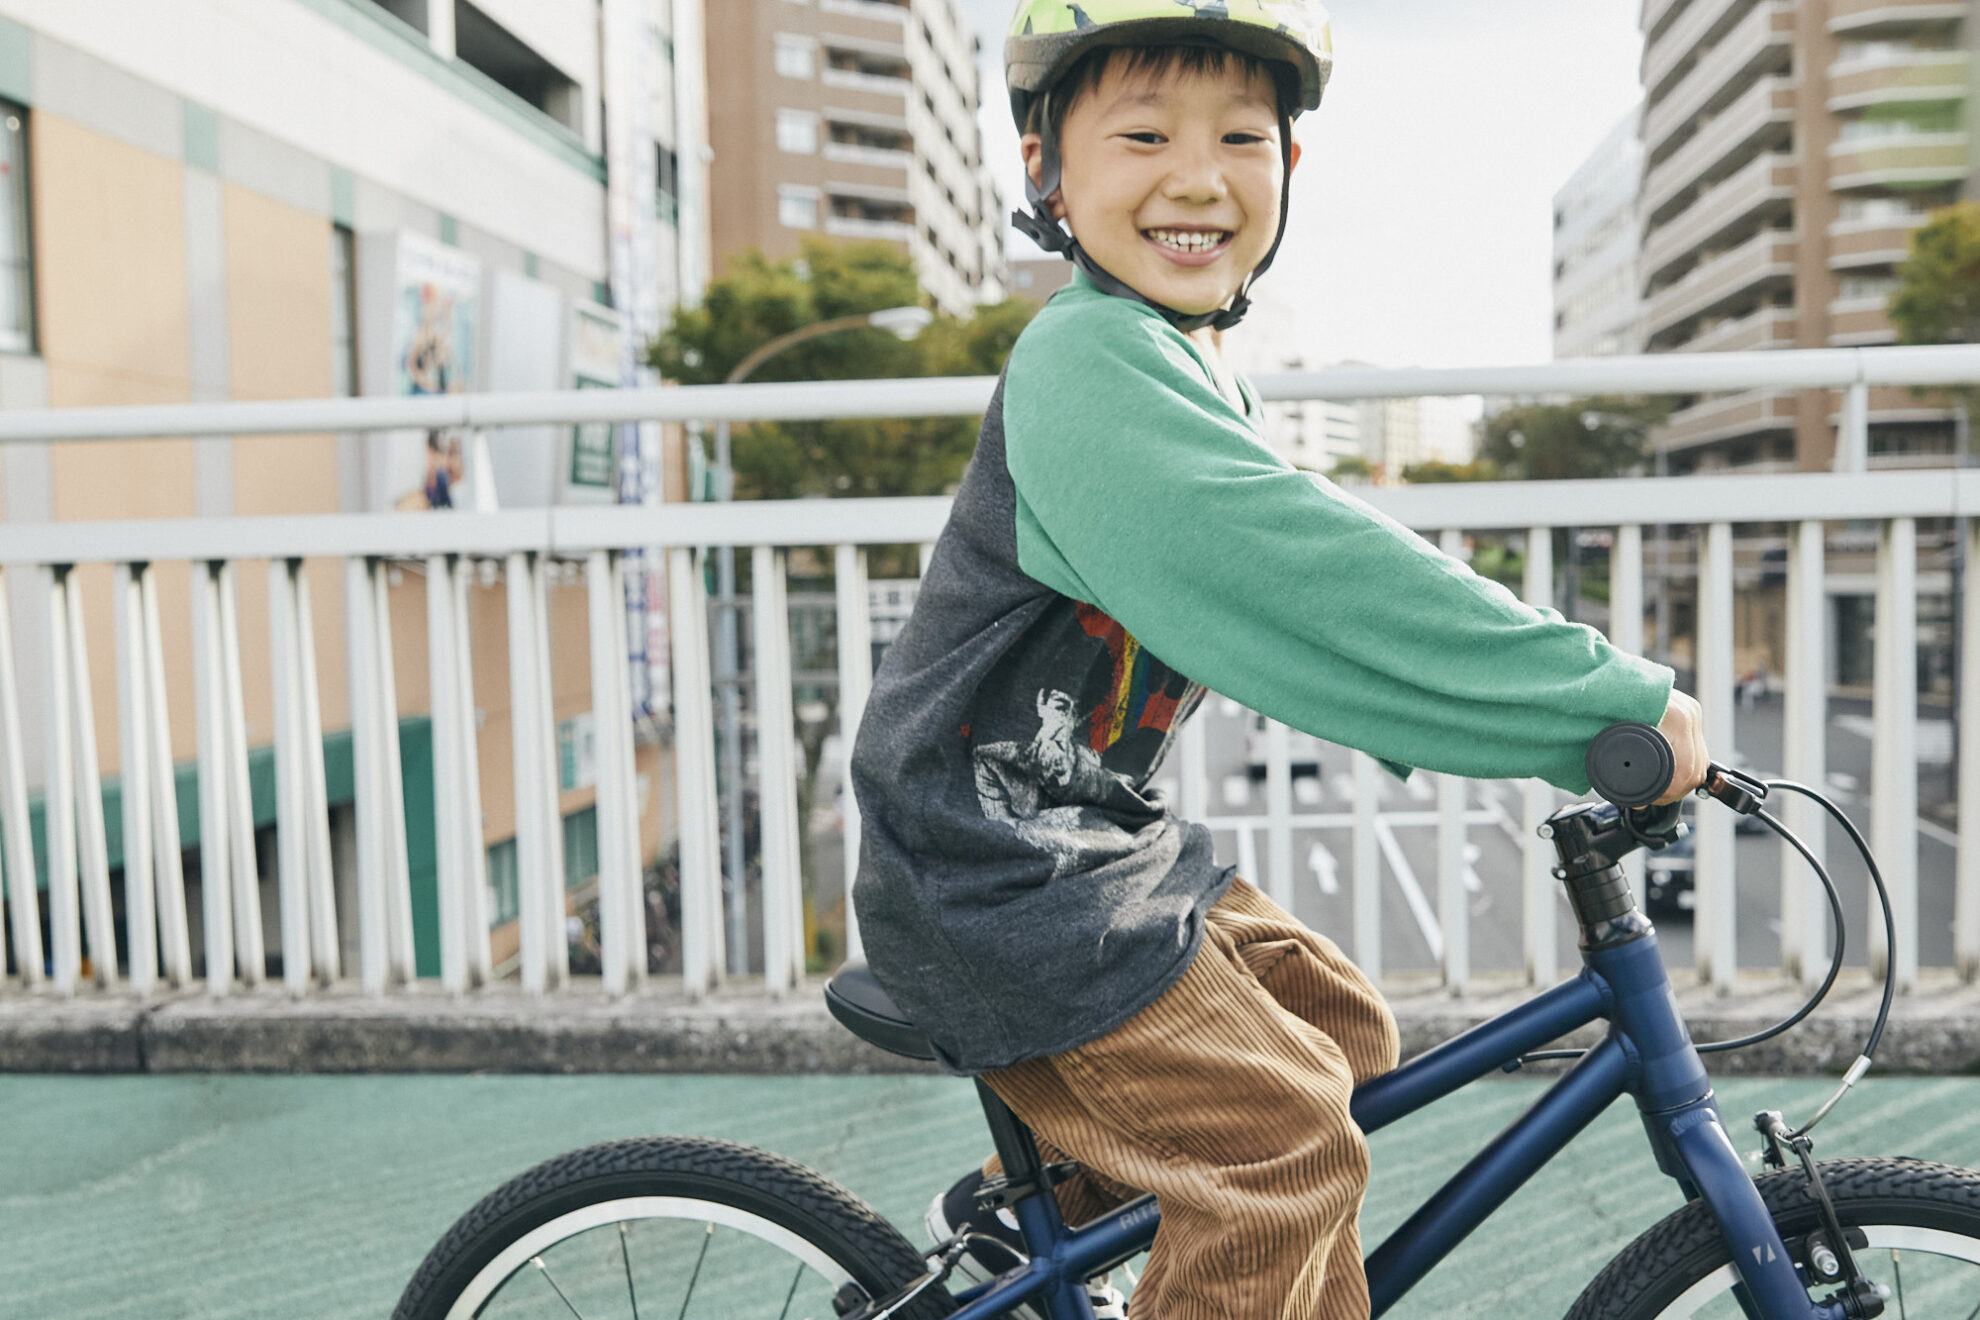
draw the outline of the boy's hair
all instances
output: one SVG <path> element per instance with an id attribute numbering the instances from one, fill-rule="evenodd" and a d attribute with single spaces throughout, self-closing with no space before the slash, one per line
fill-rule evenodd
<path id="1" fill-rule="evenodd" d="M 1169 44 L 1163 45 L 1099 46 L 1085 53 L 1052 88 L 1050 97 L 1033 99 L 1022 132 L 1042 133 L 1044 108 L 1049 98 L 1054 134 L 1061 131 L 1070 108 L 1097 88 L 1110 69 L 1118 68 L 1124 77 L 1221 76 L 1234 67 L 1249 75 L 1265 75 L 1276 88 L 1278 110 L 1283 119 L 1297 105 L 1300 92 L 1298 70 L 1280 61 L 1266 60 L 1218 44 Z"/>

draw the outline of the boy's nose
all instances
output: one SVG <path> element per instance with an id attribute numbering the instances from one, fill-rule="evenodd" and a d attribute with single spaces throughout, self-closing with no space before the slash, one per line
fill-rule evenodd
<path id="1" fill-rule="evenodd" d="M 1221 164 L 1213 151 L 1203 147 L 1197 147 L 1180 154 L 1165 182 L 1165 195 L 1175 201 L 1213 201 L 1221 199 L 1229 192 Z"/>

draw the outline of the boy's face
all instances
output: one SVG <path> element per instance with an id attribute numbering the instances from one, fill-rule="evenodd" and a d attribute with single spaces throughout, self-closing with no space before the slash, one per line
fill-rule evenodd
<path id="1" fill-rule="evenodd" d="M 1284 171 L 1276 90 L 1269 77 L 1232 58 L 1221 71 L 1192 75 L 1178 68 L 1165 73 L 1123 73 L 1119 61 L 1068 110 L 1061 130 L 1062 184 L 1050 206 L 1096 263 L 1153 301 L 1193 316 L 1225 307 L 1270 249 L 1276 235 Z M 1042 147 L 1038 134 L 1028 134 L 1022 142 L 1026 165 L 1034 180 L 1040 178 Z"/>

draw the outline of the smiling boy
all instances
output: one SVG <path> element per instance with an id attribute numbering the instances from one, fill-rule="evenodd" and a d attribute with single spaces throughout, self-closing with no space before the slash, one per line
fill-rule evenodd
<path id="1" fill-rule="evenodd" d="M 1581 792 L 1586 743 L 1611 721 L 1659 723 L 1679 754 L 1671 801 L 1703 775 L 1696 702 L 1672 692 L 1670 671 L 1614 650 L 1594 631 L 1531 608 L 1327 482 L 1293 469 L 1261 443 L 1258 399 L 1226 366 L 1219 341 L 1283 239 L 1294 115 L 1318 107 L 1332 64 L 1325 13 L 1307 0 L 1022 0 L 1005 51 L 1034 209 L 1018 223 L 1080 268 L 1018 339 L 909 622 L 881 664 L 854 751 L 852 774 L 865 822 L 855 900 L 872 972 L 956 1072 L 979 1074 L 1032 1128 L 1048 1158 L 1076 1159 L 1084 1171 L 1057 1191 L 1073 1223 L 1141 1191 L 1157 1195 L 1162 1222 L 1133 1302 L 1137 1320 L 1368 1315 L 1356 1218 L 1368 1171 L 1366 1146 L 1347 1109 L 1353 1086 L 1395 1065 L 1396 1028 L 1381 997 L 1341 951 L 1217 863 L 1208 829 L 1179 819 L 1150 783 L 1181 724 L 1210 687 L 1290 725 L 1407 767 L 1482 777 L 1536 776 Z M 977 1263 L 992 1270 L 1016 1262 L 1014 1236 L 973 1205 L 974 1173 L 930 1210 L 938 1235 L 966 1226 L 1012 1245 L 977 1241 Z"/>

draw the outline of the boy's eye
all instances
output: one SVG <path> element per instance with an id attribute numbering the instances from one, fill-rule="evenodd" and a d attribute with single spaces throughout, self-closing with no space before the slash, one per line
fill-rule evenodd
<path id="1" fill-rule="evenodd" d="M 1142 131 L 1138 132 L 1131 132 L 1124 135 L 1130 140 L 1140 143 L 1153 145 L 1158 144 L 1165 140 L 1161 134 L 1151 131 Z"/>
<path id="2" fill-rule="evenodd" d="M 1248 145 L 1266 142 L 1268 138 L 1261 134 L 1243 131 L 1224 134 L 1223 141 L 1229 145 Z"/>

